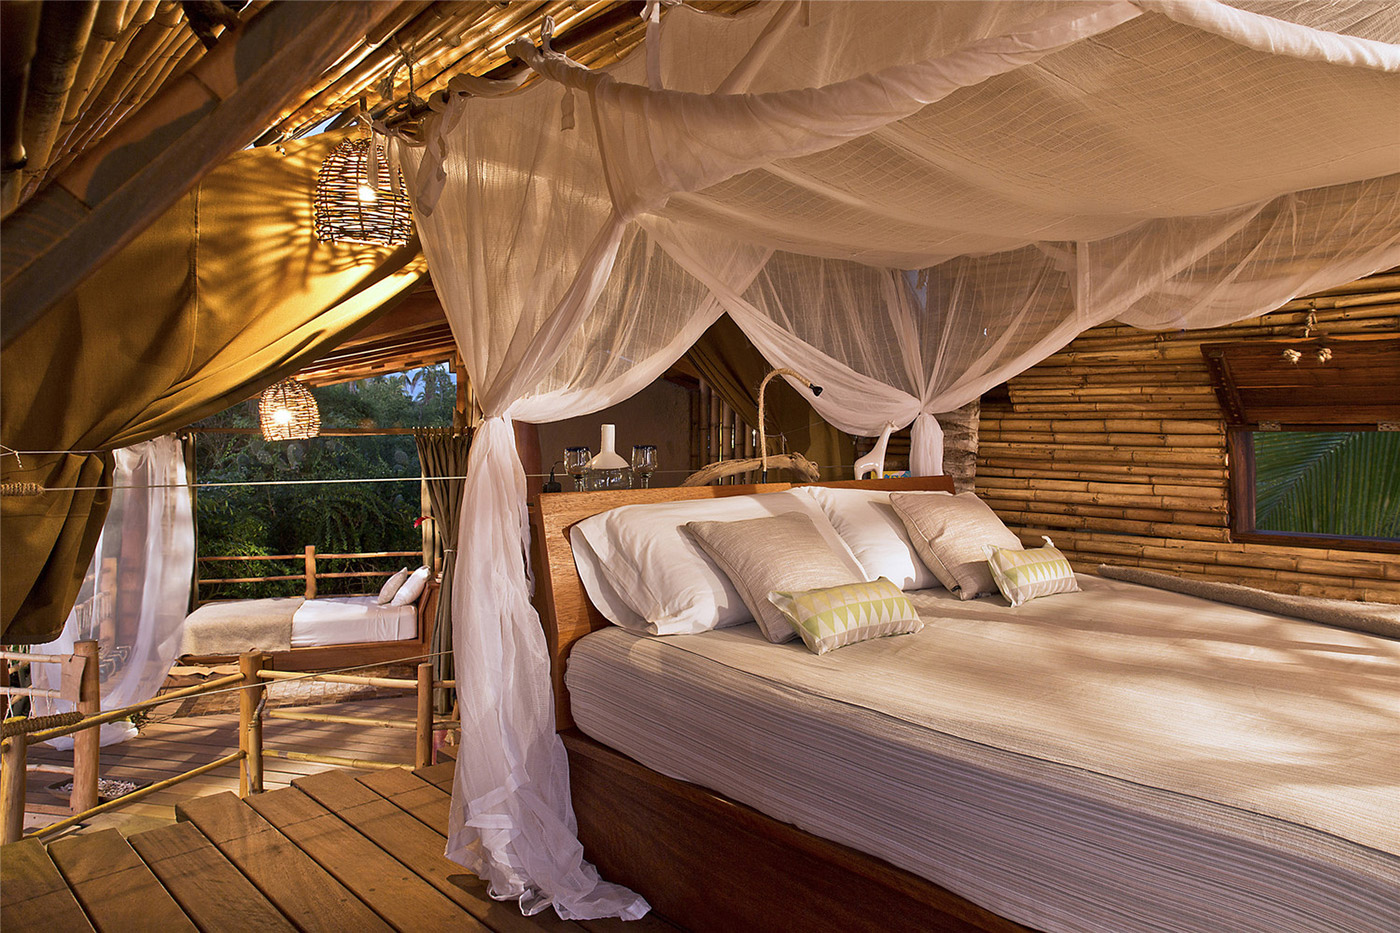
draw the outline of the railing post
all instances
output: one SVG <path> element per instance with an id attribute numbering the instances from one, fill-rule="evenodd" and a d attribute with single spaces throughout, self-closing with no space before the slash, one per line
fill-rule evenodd
<path id="1" fill-rule="evenodd" d="M 433 666 L 431 662 L 419 663 L 417 670 L 417 701 L 415 759 L 415 769 L 421 769 L 432 765 L 433 716 Z"/>
<path id="2" fill-rule="evenodd" d="M 263 788 L 262 743 L 262 723 L 260 707 L 265 694 L 265 686 L 257 674 L 265 665 L 266 657 L 257 651 L 249 651 L 240 656 L 239 667 L 244 679 L 244 685 L 239 694 L 239 747 L 245 756 L 240 771 L 239 796 L 245 798 L 251 793 L 261 793 Z"/>
<path id="3" fill-rule="evenodd" d="M 305 550 L 305 599 L 315 599 L 317 590 L 316 571 L 316 545 L 306 545 Z"/>
<path id="4" fill-rule="evenodd" d="M 23 827 L 26 791 L 26 781 L 27 735 L 18 734 L 4 739 L 0 747 L 0 845 L 18 841 L 23 836 Z"/>
<path id="5" fill-rule="evenodd" d="M 72 790 L 70 796 L 70 807 L 74 813 L 81 813 L 97 806 L 99 802 L 99 782 L 100 726 L 77 731 L 73 736 L 74 769 Z M 82 640 L 74 643 L 74 655 L 84 660 L 76 709 L 84 716 L 96 715 L 100 711 L 99 645 L 95 640 Z"/>

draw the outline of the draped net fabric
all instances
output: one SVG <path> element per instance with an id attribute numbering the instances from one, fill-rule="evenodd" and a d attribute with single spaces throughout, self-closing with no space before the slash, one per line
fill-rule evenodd
<path id="1" fill-rule="evenodd" d="M 453 99 L 399 155 L 408 173 L 425 251 L 487 421 L 472 450 L 455 595 L 458 682 L 469 686 L 449 851 L 491 882 L 493 893 L 574 916 L 640 909 L 622 890 L 597 886 L 572 841 L 563 751 L 552 732 L 543 638 L 528 599 L 523 475 L 509 438 L 508 420 L 551 421 L 603 409 L 653 381 L 718 315 L 728 312 L 773 365 L 795 368 L 826 388 L 814 407 L 839 429 L 868 435 L 914 422 L 914 470 L 939 472 L 941 436 L 934 414 L 955 409 L 1105 320 L 1156 328 L 1209 327 L 1265 312 L 1303 291 L 1341 283 L 1400 261 L 1400 137 L 1392 124 L 1400 99 L 1400 9 L 1385 3 L 1107 2 L 766 4 L 732 21 L 677 7 L 649 31 L 651 48 L 604 73 L 591 73 L 554 53 L 516 50 L 545 79 L 503 96 Z"/>
<path id="2" fill-rule="evenodd" d="M 194 524 L 182 446 L 175 436 L 168 435 L 115 451 L 114 490 L 97 548 L 81 586 L 76 604 L 57 639 L 34 649 L 41 654 L 71 654 L 76 641 L 90 639 L 99 643 L 101 708 L 120 708 L 155 697 L 176 659 L 187 609 L 194 562 Z M 114 744 L 135 736 L 137 730 L 129 721 L 101 725 L 101 744 Z M 57 665 L 33 665 L 34 685 L 52 690 L 60 687 Z M 35 716 L 74 710 L 73 702 L 35 697 Z M 57 747 L 72 747 L 71 736 L 50 741 Z"/>

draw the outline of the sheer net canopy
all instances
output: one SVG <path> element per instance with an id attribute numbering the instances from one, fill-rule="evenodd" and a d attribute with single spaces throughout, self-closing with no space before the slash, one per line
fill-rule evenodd
<path id="1" fill-rule="evenodd" d="M 576 847 L 563 750 L 554 738 L 543 637 L 528 598 L 523 475 L 512 444 L 508 420 L 547 421 L 591 413 L 631 395 L 662 373 L 720 314 L 728 313 L 773 365 L 794 368 L 826 388 L 812 404 L 833 426 L 862 435 L 913 423 L 914 471 L 941 471 L 941 436 L 934 414 L 959 407 L 1105 320 L 1158 329 L 1216 326 L 1400 262 L 1400 7 L 1386 2 L 1105 1 L 1101 2 L 770 3 L 730 20 L 679 7 L 651 19 L 644 50 L 606 72 L 591 72 L 548 49 L 513 48 L 542 79 L 519 89 L 473 84 L 479 96 L 457 96 L 400 146 L 426 254 L 487 421 L 471 451 L 455 597 L 458 683 L 468 686 L 450 852 L 490 881 L 494 893 L 569 916 L 635 915 L 645 903 L 598 880 Z"/>

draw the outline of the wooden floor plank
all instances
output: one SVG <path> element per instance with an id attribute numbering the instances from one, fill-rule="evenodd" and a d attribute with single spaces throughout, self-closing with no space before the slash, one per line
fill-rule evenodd
<path id="1" fill-rule="evenodd" d="M 415 773 L 401 769 L 392 771 L 383 771 L 360 776 L 359 782 L 416 818 L 434 831 L 445 834 L 448 830 L 451 796 L 439 787 L 424 780 Z"/>
<path id="2" fill-rule="evenodd" d="M 116 829 L 107 830 L 61 840 L 49 845 L 49 854 L 95 928 L 102 933 L 126 933 L 133 930 L 150 929 L 186 933 L 197 933 L 197 928 Z"/>
<path id="3" fill-rule="evenodd" d="M 450 929 L 490 933 L 475 918 L 340 818 L 294 787 L 251 796 L 246 802 L 281 833 L 368 904 L 384 920 L 400 931 Z"/>
<path id="4" fill-rule="evenodd" d="M 584 933 L 578 925 L 560 920 L 551 913 L 525 918 L 516 905 L 493 900 L 480 880 L 444 855 L 445 837 L 357 781 L 340 772 L 329 771 L 299 779 L 294 785 L 351 825 L 497 933 Z"/>
<path id="5" fill-rule="evenodd" d="M 343 931 L 387 933 L 391 928 L 360 900 L 235 795 L 224 793 L 182 802 L 177 808 L 177 816 L 194 824 L 285 916 L 306 933 L 339 933 Z"/>
<path id="6" fill-rule="evenodd" d="M 439 787 L 450 795 L 455 775 L 456 765 L 455 761 L 448 761 L 420 769 L 413 772 L 420 778 Z"/>
<path id="7" fill-rule="evenodd" d="M 12 931 L 41 931 L 48 933 L 92 933 L 93 928 L 42 844 L 33 838 L 0 847 L 0 926 L 8 933 Z"/>
<path id="8" fill-rule="evenodd" d="M 191 822 L 183 822 L 129 836 L 128 842 L 185 912 L 204 933 L 243 933 L 252 929 L 264 933 L 295 933 L 295 929 L 238 869 L 230 863 Z"/>

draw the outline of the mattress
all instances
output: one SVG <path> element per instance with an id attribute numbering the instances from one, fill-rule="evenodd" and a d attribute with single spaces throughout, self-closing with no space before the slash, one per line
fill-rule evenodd
<path id="1" fill-rule="evenodd" d="M 1044 931 L 1376 931 L 1400 927 L 1400 642 L 1117 581 L 1080 577 L 1085 591 L 1039 599 L 1013 610 L 998 598 L 961 602 L 940 588 L 911 594 L 926 624 L 924 632 L 853 645 L 819 658 L 795 642 L 772 646 L 752 624 L 702 634 L 656 638 L 606 628 L 575 643 L 565 676 L 579 729 L 660 773 L 706 787 L 819 835 L 884 858 L 1010 919 Z"/>
<path id="2" fill-rule="evenodd" d="M 292 648 L 371 642 L 380 642 L 410 639 L 416 637 L 416 609 L 414 605 L 396 606 L 378 605 L 375 596 L 345 596 L 341 597 L 322 597 L 302 602 L 293 615 L 290 642 Z"/>

